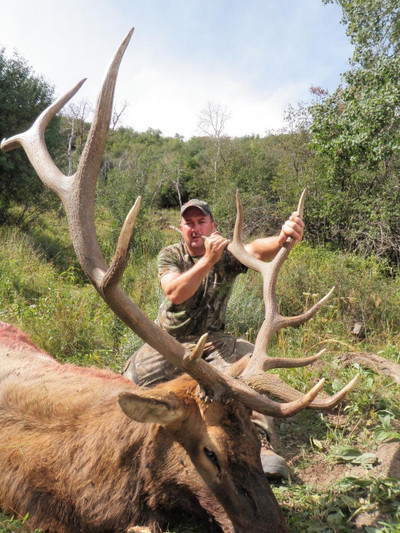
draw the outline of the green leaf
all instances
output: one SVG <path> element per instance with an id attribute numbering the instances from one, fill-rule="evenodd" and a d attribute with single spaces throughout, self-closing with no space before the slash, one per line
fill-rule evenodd
<path id="1" fill-rule="evenodd" d="M 394 431 L 390 431 L 382 429 L 379 429 L 375 431 L 375 437 L 377 441 L 400 441 L 400 433 Z"/>
<path id="2" fill-rule="evenodd" d="M 367 465 L 372 465 L 377 462 L 377 458 L 375 454 L 369 453 L 362 453 L 355 448 L 351 447 L 340 447 L 330 456 L 338 462 L 346 462 L 354 464 Z"/>

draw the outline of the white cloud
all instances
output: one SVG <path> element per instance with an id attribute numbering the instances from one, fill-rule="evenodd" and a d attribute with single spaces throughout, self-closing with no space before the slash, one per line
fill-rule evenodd
<path id="1" fill-rule="evenodd" d="M 229 135 L 265 134 L 265 130 L 281 128 L 283 109 L 306 98 L 309 85 L 339 84 L 339 75 L 349 54 L 343 29 L 341 38 L 331 39 L 341 15 L 336 11 L 336 21 L 330 21 L 323 10 L 334 6 L 322 6 L 319 0 L 291 0 L 297 8 L 291 11 L 273 0 L 255 0 L 245 4 L 223 0 L 216 9 L 213 0 L 194 1 L 190 5 L 178 0 L 171 3 L 153 0 L 147 2 L 116 0 L 68 0 L 13 0 L 2 13 L 0 19 L 0 46 L 5 45 L 10 52 L 15 46 L 39 74 L 55 85 L 57 96 L 62 95 L 83 77 L 89 78 L 75 98 L 88 100 L 94 104 L 107 66 L 116 48 L 133 23 L 137 27 L 122 63 L 117 86 L 116 103 L 127 101 L 129 105 L 124 116 L 124 123 L 140 132 L 148 128 L 159 129 L 166 135 L 178 133 L 187 137 L 197 134 L 198 115 L 209 101 L 219 103 L 232 113 L 226 130 Z M 307 14 L 315 21 L 316 14 L 321 14 L 317 21 L 320 26 L 309 32 Z M 312 46 L 309 38 L 319 39 L 324 32 L 328 36 L 323 44 Z M 201 12 L 214 16 L 199 20 Z"/>
<path id="2" fill-rule="evenodd" d="M 309 86 L 306 82 L 295 82 L 273 91 L 259 91 L 244 81 L 230 77 L 228 73 L 214 73 L 205 75 L 203 71 L 180 64 L 153 65 L 144 67 L 123 82 L 124 90 L 117 92 L 116 101 L 128 100 L 129 106 L 123 120 L 126 125 L 131 125 L 136 131 L 142 131 L 148 128 L 160 129 L 164 135 L 172 136 L 178 133 L 188 138 L 199 133 L 198 127 L 198 115 L 209 101 L 219 104 L 230 112 L 231 116 L 226 125 L 226 134 L 233 136 L 241 136 L 255 134 L 264 135 L 267 130 L 282 128 L 282 114 L 290 102 L 297 102 L 299 94 L 305 95 Z"/>

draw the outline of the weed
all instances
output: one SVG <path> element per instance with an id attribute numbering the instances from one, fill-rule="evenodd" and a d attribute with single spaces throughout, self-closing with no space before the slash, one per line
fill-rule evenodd
<path id="1" fill-rule="evenodd" d="M 13 517 L 9 517 L 1 513 L 0 514 L 0 533 L 16 533 L 24 530 L 24 525 L 26 527 L 29 516 L 28 514 L 24 517 L 20 519 L 16 519 Z M 41 533 L 42 529 L 36 529 L 34 530 L 29 530 L 33 533 Z"/>

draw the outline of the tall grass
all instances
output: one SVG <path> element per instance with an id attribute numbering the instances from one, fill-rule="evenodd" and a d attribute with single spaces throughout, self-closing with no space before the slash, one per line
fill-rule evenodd
<path id="1" fill-rule="evenodd" d="M 86 279 L 76 261 L 64 219 L 60 218 L 51 233 L 51 218 L 45 217 L 27 233 L 15 228 L 4 227 L 0 229 L 0 319 L 17 324 L 31 334 L 34 340 L 51 353 L 61 358 L 103 363 L 118 368 L 120 353 L 125 357 L 142 343 L 116 319 Z M 314 249 L 302 242 L 294 249 L 281 270 L 277 288 L 280 312 L 286 315 L 298 314 L 314 303 L 334 285 L 336 290 L 330 300 L 314 318 L 302 327 L 284 330 L 275 337 L 271 350 L 282 350 L 285 355 L 294 350 L 308 351 L 326 344 L 332 350 L 384 351 L 393 360 L 400 358 L 397 348 L 400 328 L 400 314 L 398 310 L 400 291 L 400 277 L 393 274 L 384 262 L 374 258 L 362 258 L 321 248 Z M 133 251 L 122 282 L 124 289 L 153 320 L 156 316 L 158 308 L 163 297 L 157 278 L 156 259 L 158 248 L 180 237 L 170 229 L 163 230 L 153 245 L 147 234 L 156 232 L 157 221 L 152 224 L 147 221 L 148 231 Z M 263 319 L 264 309 L 261 277 L 257 273 L 249 272 L 238 277 L 232 295 L 227 315 L 227 330 L 237 336 L 245 336 L 253 343 Z M 112 227 L 102 226 L 102 246 L 108 258 L 113 254 Z M 365 333 L 363 338 L 352 336 L 354 322 L 362 322 Z"/>
<path id="2" fill-rule="evenodd" d="M 312 248 L 305 243 L 301 243 L 294 249 L 282 268 L 278 279 L 277 292 L 280 312 L 287 316 L 301 313 L 325 295 L 331 288 L 335 287 L 332 297 L 314 318 L 301 327 L 293 330 L 287 330 L 281 335 L 288 335 L 294 339 L 301 339 L 302 347 L 307 344 L 308 348 L 319 343 L 328 342 L 334 347 L 344 347 L 348 344 L 361 350 L 378 350 L 398 341 L 400 328 L 400 315 L 398 311 L 400 292 L 400 276 L 395 277 L 385 263 L 375 258 L 364 258 L 320 248 Z M 251 272 L 239 277 L 233 291 L 227 316 L 227 328 L 237 335 L 245 335 L 250 341 L 254 340 L 264 316 L 264 308 L 262 298 L 262 281 L 258 274 Z M 361 322 L 365 330 L 364 338 L 354 337 L 352 332 L 355 322 Z"/>

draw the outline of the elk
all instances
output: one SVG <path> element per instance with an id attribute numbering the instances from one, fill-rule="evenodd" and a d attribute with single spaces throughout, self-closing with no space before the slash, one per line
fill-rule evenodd
<path id="1" fill-rule="evenodd" d="M 47 124 L 77 91 L 84 80 L 44 111 L 28 131 L 3 140 L 1 148 L 6 151 L 22 146 L 42 181 L 59 196 L 66 210 L 72 242 L 82 268 L 100 295 L 119 318 L 183 373 L 177 379 L 149 388 L 140 388 L 124 377 L 105 370 L 60 363 L 32 343 L 26 335 L 13 326 L 0 323 L 0 505 L 7 512 L 24 516 L 29 513 L 29 525 L 50 533 L 156 532 L 186 513 L 204 525 L 204 530 L 245 533 L 288 532 L 284 516 L 262 470 L 260 458 L 260 444 L 251 417 L 252 411 L 276 417 L 289 416 L 308 406 L 321 410 L 335 405 L 354 387 L 356 378 L 333 397 L 316 397 L 324 384 L 322 379 L 306 394 L 291 390 L 292 400 L 283 402 L 271 400 L 266 394 L 269 390 L 280 396 L 265 371 L 269 368 L 310 364 L 321 355 L 296 360 L 271 358 L 267 354 L 267 346 L 272 335 L 281 327 L 302 323 L 314 315 L 330 294 L 299 317 L 285 318 L 278 314 L 274 292 L 278 271 L 294 243 L 289 241 L 269 266 L 247 255 L 242 244 L 243 209 L 237 197 L 238 214 L 231 251 L 248 266 L 261 272 L 265 279 L 266 318 L 257 338 L 254 355 L 223 373 L 201 359 L 206 334 L 191 353 L 149 319 L 123 291 L 119 285 L 125 266 L 134 225 L 140 203 L 139 199 L 128 214 L 122 229 L 113 259 L 108 267 L 99 248 L 94 220 L 95 188 L 107 137 L 117 74 L 122 57 L 131 37 L 132 29 L 117 50 L 102 86 L 87 143 L 75 174 L 67 177 L 59 171 L 47 151 L 44 134 Z"/>

